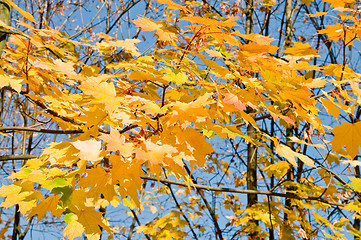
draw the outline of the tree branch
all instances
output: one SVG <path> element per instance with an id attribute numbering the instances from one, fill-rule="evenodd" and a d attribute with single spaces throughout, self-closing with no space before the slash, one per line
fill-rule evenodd
<path id="1" fill-rule="evenodd" d="M 4 161 L 15 160 L 26 160 L 39 157 L 38 155 L 24 154 L 21 154 L 17 155 L 8 155 L 0 156 L 0 162 Z"/>
<path id="2" fill-rule="evenodd" d="M 343 204 L 335 202 L 331 202 L 326 200 L 322 198 L 309 196 L 302 196 L 291 194 L 274 192 L 270 191 L 254 190 L 241 189 L 221 187 L 216 187 L 207 185 L 195 184 L 190 185 L 190 184 L 183 182 L 167 179 L 148 176 L 141 176 L 142 179 L 145 180 L 157 181 L 166 184 L 171 184 L 186 187 L 190 187 L 197 190 L 202 190 L 218 192 L 228 192 L 244 194 L 257 194 L 275 196 L 295 199 L 309 201 L 316 201 L 328 204 L 330 205 L 343 207 L 346 204 Z"/>
<path id="3" fill-rule="evenodd" d="M 0 132 L 4 132 L 4 133 L 16 131 L 22 131 L 33 132 L 37 132 L 53 134 L 75 134 L 84 133 L 84 131 L 82 130 L 62 130 L 48 129 L 44 129 L 29 127 L 19 127 L 15 126 L 13 127 L 0 127 Z"/>

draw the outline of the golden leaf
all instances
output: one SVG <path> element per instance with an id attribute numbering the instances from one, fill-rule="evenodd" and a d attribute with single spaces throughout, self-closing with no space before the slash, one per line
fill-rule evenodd
<path id="1" fill-rule="evenodd" d="M 137 19 L 131 21 L 138 27 L 142 28 L 143 31 L 155 31 L 159 30 L 164 26 L 161 24 L 157 23 L 153 20 L 148 18 L 141 18 L 141 17 Z"/>
<path id="2" fill-rule="evenodd" d="M 294 151 L 289 147 L 285 145 L 281 144 L 278 144 L 276 148 L 276 154 L 278 154 L 283 157 L 290 163 L 295 167 L 297 167 L 296 157 L 307 165 L 313 167 L 315 167 L 314 162 L 312 159 L 307 156 L 300 153 L 298 153 Z"/>
<path id="3" fill-rule="evenodd" d="M 359 152 L 359 147 L 361 143 L 361 122 L 351 123 L 343 122 L 341 125 L 334 127 L 332 131 L 334 134 L 333 140 L 332 138 L 331 143 L 335 152 L 340 152 L 342 151 L 342 147 L 345 146 L 347 154 L 349 154 L 352 160 Z"/>
<path id="4" fill-rule="evenodd" d="M 79 153 L 79 157 L 83 160 L 89 161 L 91 162 L 95 162 L 100 160 L 99 153 L 100 155 L 101 142 L 100 142 L 93 139 L 91 140 L 82 141 L 78 140 L 72 143 L 72 145 L 80 151 Z"/>
<path id="5" fill-rule="evenodd" d="M 6 0 L 7 3 L 14 8 L 23 16 L 27 19 L 34 23 L 36 23 L 36 22 L 33 16 L 27 12 L 18 7 L 17 5 L 10 0 Z"/>

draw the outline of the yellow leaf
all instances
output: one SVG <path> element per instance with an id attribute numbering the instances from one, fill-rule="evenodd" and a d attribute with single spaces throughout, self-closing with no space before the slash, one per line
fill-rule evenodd
<path id="1" fill-rule="evenodd" d="M 223 58 L 224 56 L 218 51 L 210 49 L 205 49 L 205 52 L 211 57 Z"/>
<path id="2" fill-rule="evenodd" d="M 297 167 L 296 157 L 307 165 L 313 167 L 315 167 L 314 162 L 312 159 L 307 156 L 300 153 L 298 153 L 294 151 L 289 147 L 285 145 L 281 144 L 278 144 L 276 148 L 276 154 L 278 154 L 283 157 L 290 163 L 295 167 Z"/>
<path id="3" fill-rule="evenodd" d="M 8 230 L 8 226 L 5 226 L 5 227 L 1 229 L 0 234 L 0 239 L 6 239 L 5 234 Z"/>
<path id="4" fill-rule="evenodd" d="M 138 49 L 135 44 L 141 42 L 139 39 L 127 39 L 125 40 L 119 40 L 115 42 L 115 46 L 122 48 L 126 51 L 129 52 L 135 56 L 140 56 L 140 52 L 139 54 Z"/>
<path id="5" fill-rule="evenodd" d="M 357 166 L 361 166 L 361 161 L 353 160 L 346 160 L 341 162 L 344 164 L 349 164 L 353 167 Z"/>
<path id="6" fill-rule="evenodd" d="M 100 160 L 99 153 L 100 155 L 101 144 L 102 143 L 93 139 L 91 140 L 82 141 L 78 140 L 72 143 L 72 145 L 80 151 L 79 153 L 79 157 L 83 160 L 89 161 L 94 163 L 95 162 Z"/>
<path id="7" fill-rule="evenodd" d="M 266 36 L 259 34 L 254 34 L 253 36 L 256 43 L 260 44 L 258 45 L 263 45 L 267 46 L 270 45 L 271 42 L 275 40 L 274 39 L 267 36 Z"/>
<path id="8" fill-rule="evenodd" d="M 157 211 L 158 210 L 157 207 L 156 207 L 152 205 L 150 207 L 149 205 L 149 210 L 153 213 L 151 214 L 155 214 Z"/>
<path id="9" fill-rule="evenodd" d="M 205 162 L 205 156 L 208 154 L 212 153 L 214 150 L 211 143 L 207 142 L 203 134 L 192 128 L 187 128 L 183 130 L 178 128 L 178 129 L 171 130 L 176 136 L 177 142 L 182 143 L 182 147 L 186 148 L 191 152 L 192 156 L 196 159 L 199 166 L 203 166 Z M 182 162 L 178 163 L 182 166 Z"/>
<path id="10" fill-rule="evenodd" d="M 6 197 L 10 195 L 15 195 L 20 193 L 22 188 L 20 187 L 22 186 L 10 185 L 3 185 L 0 189 L 0 196 L 2 197 Z"/>
<path id="11" fill-rule="evenodd" d="M 135 150 L 136 156 L 137 158 L 142 160 L 145 161 L 149 161 L 150 165 L 155 165 L 163 163 L 164 159 L 168 157 L 172 159 L 172 154 L 177 152 L 177 149 L 172 146 L 165 144 L 158 144 L 154 143 L 149 139 L 144 142 L 145 144 L 145 149 L 137 149 Z"/>
<path id="12" fill-rule="evenodd" d="M 227 104 L 233 105 L 234 107 L 240 111 L 242 111 L 246 108 L 246 104 L 240 101 L 238 97 L 234 94 L 230 92 L 228 92 L 224 94 L 224 97 L 223 102 Z"/>
<path id="13" fill-rule="evenodd" d="M 295 41 L 294 46 L 286 48 L 287 49 L 283 52 L 286 54 L 288 54 L 294 56 L 302 57 L 304 58 L 319 57 L 317 50 L 314 49 L 308 44 L 297 42 L 296 43 Z"/>
<path id="14" fill-rule="evenodd" d="M 22 80 L 18 79 L 14 78 L 16 77 L 5 75 L 0 75 L 0 88 L 1 88 L 5 86 L 9 85 L 15 90 L 19 93 L 20 93 L 22 85 L 21 87 L 21 84 Z"/>
<path id="15" fill-rule="evenodd" d="M 300 84 L 308 88 L 319 88 L 323 87 L 326 83 L 326 80 L 322 78 L 316 78 L 314 79 L 309 79 L 305 82 Z"/>
<path id="16" fill-rule="evenodd" d="M 163 79 L 172 83 L 174 83 L 178 85 L 181 85 L 187 82 L 188 82 L 188 76 L 183 72 L 177 72 L 171 71 L 171 72 L 163 76 Z"/>
<path id="17" fill-rule="evenodd" d="M 23 16 L 27 19 L 34 23 L 35 23 L 35 20 L 33 16 L 27 12 L 18 7 L 17 5 L 10 0 L 7 0 L 7 3 L 14 8 Z"/>
<path id="18" fill-rule="evenodd" d="M 69 77 L 76 77 L 77 74 L 76 73 L 74 70 L 74 63 L 72 62 L 63 62 L 63 61 L 59 59 L 55 59 L 57 60 L 54 60 L 54 66 L 55 70 L 56 70 L 64 74 Z"/>
<path id="19" fill-rule="evenodd" d="M 38 223 L 40 219 L 44 218 L 46 212 L 51 211 L 52 214 L 58 217 L 60 216 L 60 214 L 65 210 L 57 209 L 59 200 L 62 197 L 58 195 L 52 195 L 47 198 L 39 203 L 36 207 L 32 208 L 32 209 L 28 216 L 29 218 L 35 215 L 37 215 Z"/>
<path id="20" fill-rule="evenodd" d="M 126 139 L 124 135 L 120 135 L 119 131 L 111 127 L 110 134 L 102 134 L 99 138 L 105 142 L 106 142 L 107 148 L 107 150 L 112 151 L 119 151 L 122 156 L 126 158 L 130 157 L 133 153 L 134 149 L 134 145 L 131 143 L 126 143 Z"/>
<path id="21" fill-rule="evenodd" d="M 153 114 L 151 115 L 155 116 L 159 114 L 165 114 L 167 111 L 167 107 L 165 106 L 162 107 L 155 103 L 151 101 L 147 101 L 144 106 L 138 109 L 142 109 L 148 114 Z"/>
<path id="22" fill-rule="evenodd" d="M 180 19 L 183 20 L 188 21 L 192 23 L 196 23 L 209 26 L 213 26 L 232 27 L 237 26 L 237 22 L 233 22 L 239 18 L 235 17 L 230 17 L 228 20 L 224 21 L 220 21 L 213 19 L 209 18 L 205 18 L 197 16 L 191 16 L 187 17 L 184 17 Z"/>
<path id="23" fill-rule="evenodd" d="M 32 193 L 30 192 L 22 192 L 18 194 L 16 194 L 8 195 L 5 200 L 0 205 L 1 206 L 7 208 L 11 207 L 12 206 L 21 202 L 22 201 Z"/>
<path id="24" fill-rule="evenodd" d="M 177 39 L 177 37 L 175 33 L 165 30 L 161 29 L 158 29 L 156 32 L 156 33 L 158 36 L 159 40 L 166 42 L 170 42 Z"/>
<path id="25" fill-rule="evenodd" d="M 153 20 L 148 18 L 141 18 L 141 17 L 137 19 L 131 21 L 138 27 L 142 28 L 143 31 L 155 31 L 159 30 L 164 26 L 161 24 L 157 23 Z"/>
<path id="26" fill-rule="evenodd" d="M 86 81 L 85 81 L 81 84 L 80 89 L 86 94 L 94 97 L 101 100 L 113 100 L 116 95 L 115 88 L 113 83 L 109 83 L 104 81 L 104 78 L 107 78 L 107 76 L 103 76 L 103 80 L 101 77 L 97 76 L 98 77 L 88 77 Z"/>
<path id="27" fill-rule="evenodd" d="M 327 12 L 318 12 L 315 14 L 309 14 L 310 17 L 315 17 L 322 16 L 327 14 Z"/>
<path id="28" fill-rule="evenodd" d="M 70 197 L 71 204 L 69 207 L 69 208 L 72 212 L 76 212 L 81 210 L 84 209 L 85 209 L 86 195 L 86 193 L 81 189 L 77 189 L 73 191 Z"/>
<path id="29" fill-rule="evenodd" d="M 184 6 L 177 4 L 170 0 L 158 0 L 156 1 L 162 4 L 168 4 L 168 8 L 167 6 L 168 9 L 181 10 L 185 12 L 188 12 L 187 8 L 185 7 L 187 6 Z"/>
<path id="30" fill-rule="evenodd" d="M 329 114 L 330 115 L 332 114 L 334 118 L 338 121 L 338 115 L 341 114 L 340 110 L 336 106 L 331 100 L 327 99 L 322 99 L 320 100 L 325 108 Z"/>
<path id="31" fill-rule="evenodd" d="M 312 0 L 301 0 L 301 3 L 307 5 L 305 6 L 309 6 Z"/>
<path id="32" fill-rule="evenodd" d="M 303 162 L 307 165 L 313 167 L 315 167 L 314 162 L 312 159 L 307 156 L 300 153 L 296 153 L 296 157 L 297 157 Z"/>
<path id="33" fill-rule="evenodd" d="M 349 154 L 352 160 L 359 152 L 359 147 L 361 143 L 361 122 L 354 123 L 350 123 L 344 122 L 341 125 L 334 127 L 332 131 L 334 134 L 333 140 L 332 138 L 331 143 L 335 152 L 339 152 L 341 151 L 343 146 L 345 146 L 347 154 Z"/>
<path id="34" fill-rule="evenodd" d="M 63 235 L 67 237 L 71 240 L 72 240 L 77 237 L 80 237 L 84 231 L 84 227 L 77 221 L 78 217 L 74 214 L 73 216 L 72 214 L 70 221 L 69 219 L 68 224 L 65 228 L 63 232 Z"/>
<path id="35" fill-rule="evenodd" d="M 108 233 L 112 233 L 109 227 L 102 221 L 103 219 L 102 213 L 98 212 L 100 211 L 95 211 L 95 209 L 90 207 L 86 207 L 86 208 L 76 212 L 76 214 L 78 218 L 78 222 L 82 224 L 83 226 L 88 239 L 94 239 L 98 240 L 102 232 L 100 228 L 101 227 L 107 231 Z"/>
<path id="36" fill-rule="evenodd" d="M 140 54 L 138 51 L 138 49 L 135 44 L 140 42 L 140 40 L 138 39 L 125 39 L 127 40 L 108 41 L 104 41 L 100 43 L 96 43 L 96 47 L 100 48 L 100 51 L 106 52 L 110 50 L 107 49 L 113 47 L 118 47 L 123 49 L 127 52 L 128 52 L 137 57 L 138 56 L 140 56 Z"/>
<path id="37" fill-rule="evenodd" d="M 88 191 L 88 196 L 92 196 L 92 197 L 96 198 L 101 194 L 103 194 L 105 200 L 111 201 L 116 194 L 116 193 L 114 189 L 114 185 L 111 184 L 110 175 L 106 173 L 104 169 L 102 167 L 98 166 L 96 168 L 88 169 L 86 172 L 87 176 L 84 178 L 80 179 L 78 185 L 85 188 L 89 187 L 91 188 L 89 192 Z"/>

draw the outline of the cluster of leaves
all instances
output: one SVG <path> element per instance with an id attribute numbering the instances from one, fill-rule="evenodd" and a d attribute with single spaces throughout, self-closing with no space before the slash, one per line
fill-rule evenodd
<path id="1" fill-rule="evenodd" d="M 85 233 L 88 239 L 99 239 L 104 229 L 110 237 L 117 231 L 99 209 L 122 204 L 132 209 L 143 209 L 146 202 L 140 201 L 145 179 L 162 181 L 169 177 L 185 183 L 185 195 L 189 195 L 192 188 L 198 188 L 192 173 L 203 166 L 206 173 L 218 168 L 229 178 L 231 174 L 229 166 L 216 158 L 211 142 L 216 138 L 239 139 L 262 149 L 259 160 L 260 172 L 280 183 L 265 194 L 273 197 L 241 210 L 238 196 L 224 193 L 223 207 L 232 212 L 230 224 L 240 226 L 239 235 L 257 232 L 261 238 L 269 234 L 254 221 L 260 221 L 268 228 L 277 229 L 282 238 L 296 233 L 311 239 L 317 233 L 305 216 L 309 209 L 319 208 L 323 213 L 334 205 L 350 211 L 359 211 L 361 207 L 359 202 L 360 178 L 350 178 L 351 184 L 344 183 L 337 189 L 335 174 L 302 150 L 300 146 L 309 146 L 320 152 L 326 147 L 332 149 L 324 159 L 331 164 L 338 163 L 340 158 L 348 159 L 351 166 L 361 165 L 357 158 L 361 141 L 359 115 L 360 75 L 348 67 L 346 63 L 323 66 L 312 64 L 310 60 L 319 57 L 318 52 L 308 44 L 298 42 L 285 47 L 282 58 L 276 53 L 281 49 L 272 43 L 274 39 L 258 34 L 245 34 L 235 30 L 237 17 L 199 16 L 191 11 L 192 7 L 177 4 L 169 0 L 157 0 L 161 4 L 165 4 L 169 16 L 159 22 L 142 16 L 132 22 L 144 31 L 154 32 L 158 47 L 142 52 L 136 47 L 141 41 L 137 39 L 118 40 L 104 33 L 99 33 L 97 42 L 72 40 L 64 34 L 49 27 L 42 29 L 33 27 L 29 22 L 35 22 L 32 16 L 9 2 L 27 20 L 17 22 L 18 27 L 3 26 L 10 34 L 8 46 L 1 58 L 1 87 L 10 90 L 11 94 L 24 96 L 41 115 L 50 119 L 65 133 L 79 133 L 63 141 L 51 143 L 38 158 L 29 160 L 21 169 L 11 174 L 12 184 L 0 187 L 0 196 L 5 198 L 1 205 L 7 208 L 17 204 L 21 213 L 30 218 L 43 219 L 47 212 L 67 223 L 63 233 L 71 240 Z M 182 230 L 190 221 L 181 219 L 184 213 L 181 207 L 192 209 L 188 214 L 193 219 L 203 215 L 192 207 L 201 200 L 191 195 L 189 202 L 153 222 L 139 227 L 138 231 L 157 239 L 182 239 L 188 234 Z M 325 26 L 319 33 L 328 36 L 329 41 L 342 42 L 345 49 L 360 38 L 360 14 L 351 1 L 329 1 L 337 15 L 345 23 Z M 313 212 L 313 218 L 318 224 L 328 226 L 336 238 L 346 238 L 342 233 L 345 227 L 355 235 L 361 235 L 345 218 L 332 225 L 322 214 Z M 306 125 L 299 136 L 285 139 L 285 134 L 278 135 L 266 130 L 259 122 L 265 119 L 278 123 L 284 130 Z M 121 50 L 122 56 L 102 69 L 95 62 L 81 61 L 78 53 L 85 50 L 95 55 L 108 57 Z M 293 169 L 305 166 L 302 172 L 317 172 L 325 184 L 316 184 L 312 177 L 299 176 L 299 182 L 284 181 L 285 176 Z M 336 119 L 346 113 L 352 122 L 342 122 L 336 127 L 327 126 L 322 115 L 325 110 Z M 273 195 L 292 199 L 296 214 Z M 245 184 L 245 176 L 234 177 L 234 186 L 239 187 Z M 253 126 L 257 133 L 256 139 L 248 136 L 246 126 Z M 314 138 L 322 138 L 323 144 L 314 143 Z M 315 89 L 328 89 L 315 96 Z M 316 78 L 315 71 L 322 73 L 322 77 Z M 323 16 L 327 13 L 319 13 L 310 17 Z M 198 226 L 199 231 L 204 231 L 204 226 Z M 282 213 L 287 215 L 288 226 Z M 334 136 L 331 140 L 328 136 L 331 132 Z M 27 31 L 18 31 L 19 26 Z M 204 193 L 198 189 L 200 196 Z"/>

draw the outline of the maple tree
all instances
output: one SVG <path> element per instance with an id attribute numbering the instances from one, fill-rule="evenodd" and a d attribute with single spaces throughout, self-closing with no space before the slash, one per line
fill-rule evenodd
<path id="1" fill-rule="evenodd" d="M 177 2 L 169 0 L 146 1 L 146 9 L 161 9 L 159 17 L 139 16 L 127 21 L 137 29 L 135 35 L 121 40 L 111 34 L 110 18 L 113 1 L 104 1 L 97 15 L 107 6 L 106 31 L 91 31 L 93 20 L 72 35 L 51 27 L 49 9 L 29 14 L 11 0 L 2 1 L 13 8 L 19 18 L 11 26 L 2 20 L 2 31 L 9 36 L 1 60 L 1 117 L 4 151 L 0 158 L 8 180 L 0 189 L 1 203 L 7 222 L 2 225 L 1 238 L 23 239 L 31 225 L 49 219 L 62 222 L 51 224 L 60 228 L 64 237 L 70 239 L 86 235 L 87 239 L 125 237 L 147 239 L 241 239 L 244 235 L 251 239 L 315 239 L 319 238 L 338 239 L 360 238 L 360 163 L 358 159 L 361 136 L 359 97 L 361 93 L 359 85 L 360 79 L 352 53 L 358 49 L 360 34 L 359 2 L 347 0 L 301 1 L 245 1 L 244 5 L 228 2 L 216 7 L 209 2 Z M 284 8 L 279 36 L 272 32 L 271 22 L 277 8 Z M 299 14 L 313 27 L 314 33 L 305 32 L 307 39 L 297 31 Z M 119 8 L 124 16 L 137 2 L 131 1 Z M 67 6 L 60 2 L 54 7 L 60 16 Z M 20 221 L 29 221 L 22 232 Z M 16 211 L 13 216 L 7 217 L 6 211 Z M 261 22 L 259 13 L 265 17 Z"/>

